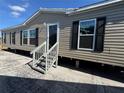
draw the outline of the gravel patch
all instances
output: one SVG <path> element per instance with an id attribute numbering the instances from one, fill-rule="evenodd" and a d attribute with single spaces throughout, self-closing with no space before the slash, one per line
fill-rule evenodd
<path id="1" fill-rule="evenodd" d="M 81 71 L 79 71 L 64 67 L 60 66 L 56 67 L 58 68 L 53 68 L 45 75 L 35 71 L 30 68 L 26 63 L 30 62 L 32 59 L 30 58 L 15 54 L 4 51 L 0 51 L 0 93 L 124 93 L 124 83 L 113 80 L 98 76 L 94 75 Z"/>

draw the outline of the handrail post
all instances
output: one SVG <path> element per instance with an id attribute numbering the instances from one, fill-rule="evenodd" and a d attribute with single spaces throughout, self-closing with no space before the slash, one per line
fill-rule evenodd
<path id="1" fill-rule="evenodd" d="M 57 69 L 58 63 L 58 56 L 59 48 L 58 43 L 57 41 L 56 53 L 56 61 L 55 66 Z"/>
<path id="2" fill-rule="evenodd" d="M 45 65 L 46 63 L 45 70 L 45 74 L 47 71 L 47 60 L 48 62 L 47 57 L 47 45 L 45 43 L 45 50 L 46 60 Z"/>
<path id="3" fill-rule="evenodd" d="M 33 54 L 33 67 L 35 63 L 34 64 L 35 60 L 35 51 Z"/>

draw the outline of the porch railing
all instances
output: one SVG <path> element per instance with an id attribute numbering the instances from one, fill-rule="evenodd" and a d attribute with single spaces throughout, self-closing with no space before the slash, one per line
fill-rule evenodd
<path id="1" fill-rule="evenodd" d="M 40 61 L 39 60 L 46 54 L 46 41 L 43 43 L 31 52 L 30 54 L 33 54 L 33 65 L 34 67 L 36 63 Z"/>
<path id="2" fill-rule="evenodd" d="M 32 68 L 41 72 L 45 73 L 53 66 L 57 67 L 58 63 L 58 42 L 55 43 L 50 49 L 49 51 L 47 48 L 46 40 L 45 42 L 32 51 L 31 54 L 33 54 L 33 57 Z"/>
<path id="3" fill-rule="evenodd" d="M 49 48 L 51 49 L 47 51 L 46 55 L 46 59 L 47 63 L 46 61 L 47 65 L 46 63 L 47 67 L 46 70 L 47 70 L 53 66 L 57 67 L 58 61 L 58 41 L 57 44 L 56 42 L 52 48 Z"/>

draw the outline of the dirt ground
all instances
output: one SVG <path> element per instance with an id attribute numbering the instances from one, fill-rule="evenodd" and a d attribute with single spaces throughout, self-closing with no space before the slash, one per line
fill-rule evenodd
<path id="1" fill-rule="evenodd" d="M 45 75 L 42 74 L 31 69 L 31 68 L 26 64 L 32 60 L 31 58 L 20 55 L 5 51 L 0 51 L 0 93 L 124 93 L 124 78 L 120 79 L 116 78 L 118 79 L 113 78 L 117 76 L 117 74 L 110 73 L 109 75 L 104 73 L 104 75 L 103 76 L 98 74 L 99 68 L 98 70 L 94 70 L 91 68 L 84 69 L 80 70 L 76 70 L 71 68 L 69 68 L 62 66 L 58 66 L 57 68 L 53 68 Z"/>

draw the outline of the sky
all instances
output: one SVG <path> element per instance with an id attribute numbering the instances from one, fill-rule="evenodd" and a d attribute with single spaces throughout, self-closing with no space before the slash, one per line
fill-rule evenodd
<path id="1" fill-rule="evenodd" d="M 0 0 L 0 29 L 1 29 L 12 26 L 17 25 L 22 23 L 28 18 L 35 12 L 40 8 L 76 8 L 91 4 L 102 1 L 104 0 Z"/>

